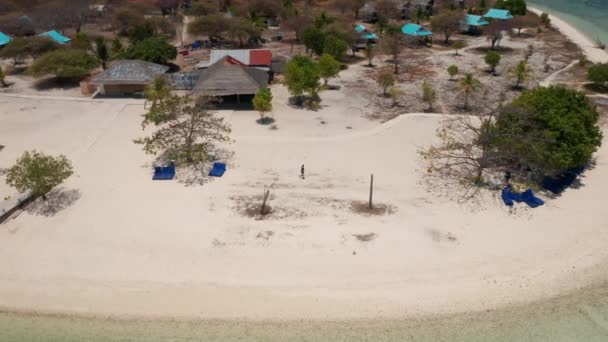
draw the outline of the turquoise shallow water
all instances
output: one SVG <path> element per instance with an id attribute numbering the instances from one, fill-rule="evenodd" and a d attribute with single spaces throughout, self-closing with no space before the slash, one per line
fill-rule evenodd
<path id="1" fill-rule="evenodd" d="M 556 15 L 570 23 L 593 40 L 599 38 L 604 42 L 608 42 L 608 0 L 533 0 L 527 2 L 532 6 Z"/>
<path id="2" fill-rule="evenodd" d="M 581 290 L 576 293 L 525 306 L 485 312 L 422 320 L 390 321 L 331 322 L 250 322 L 226 321 L 123 321 L 61 317 L 51 317 L 0 313 L 0 341 L 53 341 L 62 342 L 91 341 L 96 342 L 155 341 L 363 341 L 480 342 L 484 341 L 505 342 L 509 341 L 574 342 L 608 342 L 608 286 L 604 285 L 593 289 Z"/>

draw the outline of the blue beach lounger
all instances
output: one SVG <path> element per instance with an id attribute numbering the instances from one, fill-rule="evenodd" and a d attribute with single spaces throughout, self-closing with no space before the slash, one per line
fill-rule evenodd
<path id="1" fill-rule="evenodd" d="M 173 162 L 171 162 L 168 166 L 164 167 L 155 167 L 154 173 L 153 180 L 172 180 L 175 176 L 175 167 Z"/>
<path id="2" fill-rule="evenodd" d="M 226 165 L 225 163 L 221 163 L 217 162 L 213 164 L 213 168 L 212 169 L 209 173 L 209 176 L 216 177 L 222 177 L 226 170 Z"/>

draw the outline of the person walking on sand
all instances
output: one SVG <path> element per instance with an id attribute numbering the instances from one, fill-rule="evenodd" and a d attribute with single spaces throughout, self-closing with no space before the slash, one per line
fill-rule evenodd
<path id="1" fill-rule="evenodd" d="M 301 169 L 301 179 L 305 179 L 305 169 L 304 164 L 302 164 Z"/>

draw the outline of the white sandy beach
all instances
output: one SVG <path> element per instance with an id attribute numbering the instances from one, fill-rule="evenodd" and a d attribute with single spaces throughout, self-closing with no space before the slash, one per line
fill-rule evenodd
<path id="1" fill-rule="evenodd" d="M 520 205 L 511 213 L 493 193 L 484 193 L 482 203 L 462 205 L 425 186 L 418 149 L 435 142 L 435 131 L 443 115 L 410 113 L 383 124 L 362 118 L 365 100 L 340 92 L 323 92 L 323 108 L 318 112 L 292 108 L 280 101 L 275 110 L 278 130 L 255 124 L 257 113 L 246 111 L 222 111 L 233 128 L 233 142 L 221 147 L 219 157 L 228 163 L 228 172 L 220 179 L 206 179 L 180 171 L 178 181 L 152 182 L 151 177 L 154 157 L 146 155 L 131 141 L 141 135 L 142 100 L 68 100 L 0 95 L 0 143 L 7 146 L 0 154 L 0 169 L 9 167 L 24 150 L 37 149 L 53 154 L 66 154 L 73 162 L 76 173 L 54 195 L 55 210 L 36 204 L 0 227 L 0 307 L 6 310 L 65 313 L 82 315 L 265 320 L 315 320 L 391 318 L 483 310 L 539 300 L 608 280 L 608 213 L 604 212 L 608 187 L 608 144 L 597 152 L 595 167 L 585 173 L 578 184 L 534 211 Z M 375 173 L 375 203 L 390 206 L 394 212 L 381 216 L 368 216 L 351 211 L 351 202 L 367 200 L 370 173 Z M 258 203 L 265 188 L 271 189 L 272 216 L 259 221 L 244 214 L 246 207 Z M 584 48 L 590 59 L 606 58 L 605 52 L 593 49 L 562 21 L 551 19 L 559 29 Z M 342 81 L 354 80 L 357 75 L 349 70 L 342 74 Z M 274 86 L 274 96 L 286 97 L 284 88 Z M 305 164 L 307 179 L 299 179 L 300 165 Z"/>
<path id="2" fill-rule="evenodd" d="M 608 51 L 600 49 L 596 47 L 594 42 L 589 38 L 567 22 L 559 17 L 551 13 L 548 13 L 551 20 L 551 24 L 578 46 L 582 49 L 589 60 L 595 63 L 604 63 L 608 62 Z M 529 10 L 539 15 L 544 12 L 536 8 L 528 6 Z"/>
<path id="3" fill-rule="evenodd" d="M 41 208 L 30 209 L 0 228 L 0 298 L 3 308 L 80 314 L 262 319 L 302 319 L 377 318 L 476 310 L 539 299 L 605 279 L 608 215 L 603 215 L 603 196 L 608 190 L 608 180 L 602 174 L 608 162 L 608 148 L 599 151 L 596 168 L 586 173 L 579 188 L 570 190 L 535 211 L 520 206 L 513 215 L 493 197 L 478 208 L 464 207 L 448 199 L 438 198 L 422 185 L 417 148 L 431 143 L 440 115 L 410 114 L 376 127 L 314 134 L 319 124 L 313 112 L 295 111 L 277 118 L 280 125 L 294 127 L 297 122 L 302 131 L 252 131 L 254 112 L 225 112 L 235 128 L 235 142 L 226 147 L 235 154 L 227 159 L 230 171 L 222 178 L 213 180 L 203 186 L 150 181 L 152 159 L 130 141 L 139 135 L 141 104 L 20 99 L 2 97 L 0 135 L 7 147 L 0 155 L 0 167 L 7 167 L 22 150 L 38 148 L 50 153 L 64 153 L 73 160 L 77 173 L 63 185 L 62 210 L 52 214 Z M 396 207 L 395 214 L 370 218 L 350 212 L 349 201 L 366 199 L 369 173 L 376 175 L 376 202 Z M 271 188 L 275 215 L 261 222 L 239 214 L 238 207 L 262 193 L 265 187 Z M 373 240 L 362 243 L 353 235 L 375 233 Z M 298 178 L 300 164 L 306 164 L 307 179 Z M 341 115 L 326 113 L 328 122 L 337 122 Z"/>

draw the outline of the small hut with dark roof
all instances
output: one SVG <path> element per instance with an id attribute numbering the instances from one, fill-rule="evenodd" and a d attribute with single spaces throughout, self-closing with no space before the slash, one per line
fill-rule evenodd
<path id="1" fill-rule="evenodd" d="M 217 97 L 221 97 L 224 102 L 233 102 L 240 103 L 244 101 L 250 102 L 258 91 L 268 87 L 269 79 L 269 75 L 267 71 L 247 66 L 230 56 L 226 56 L 207 68 L 199 72 L 198 80 L 193 90 L 197 95 L 203 95 Z"/>
<path id="2" fill-rule="evenodd" d="M 152 83 L 158 77 L 166 73 L 170 67 L 149 62 L 137 60 L 121 60 L 114 63 L 106 70 L 92 79 L 91 83 L 101 86 L 101 95 L 114 96 L 136 95 L 144 92 L 146 86 Z"/>

